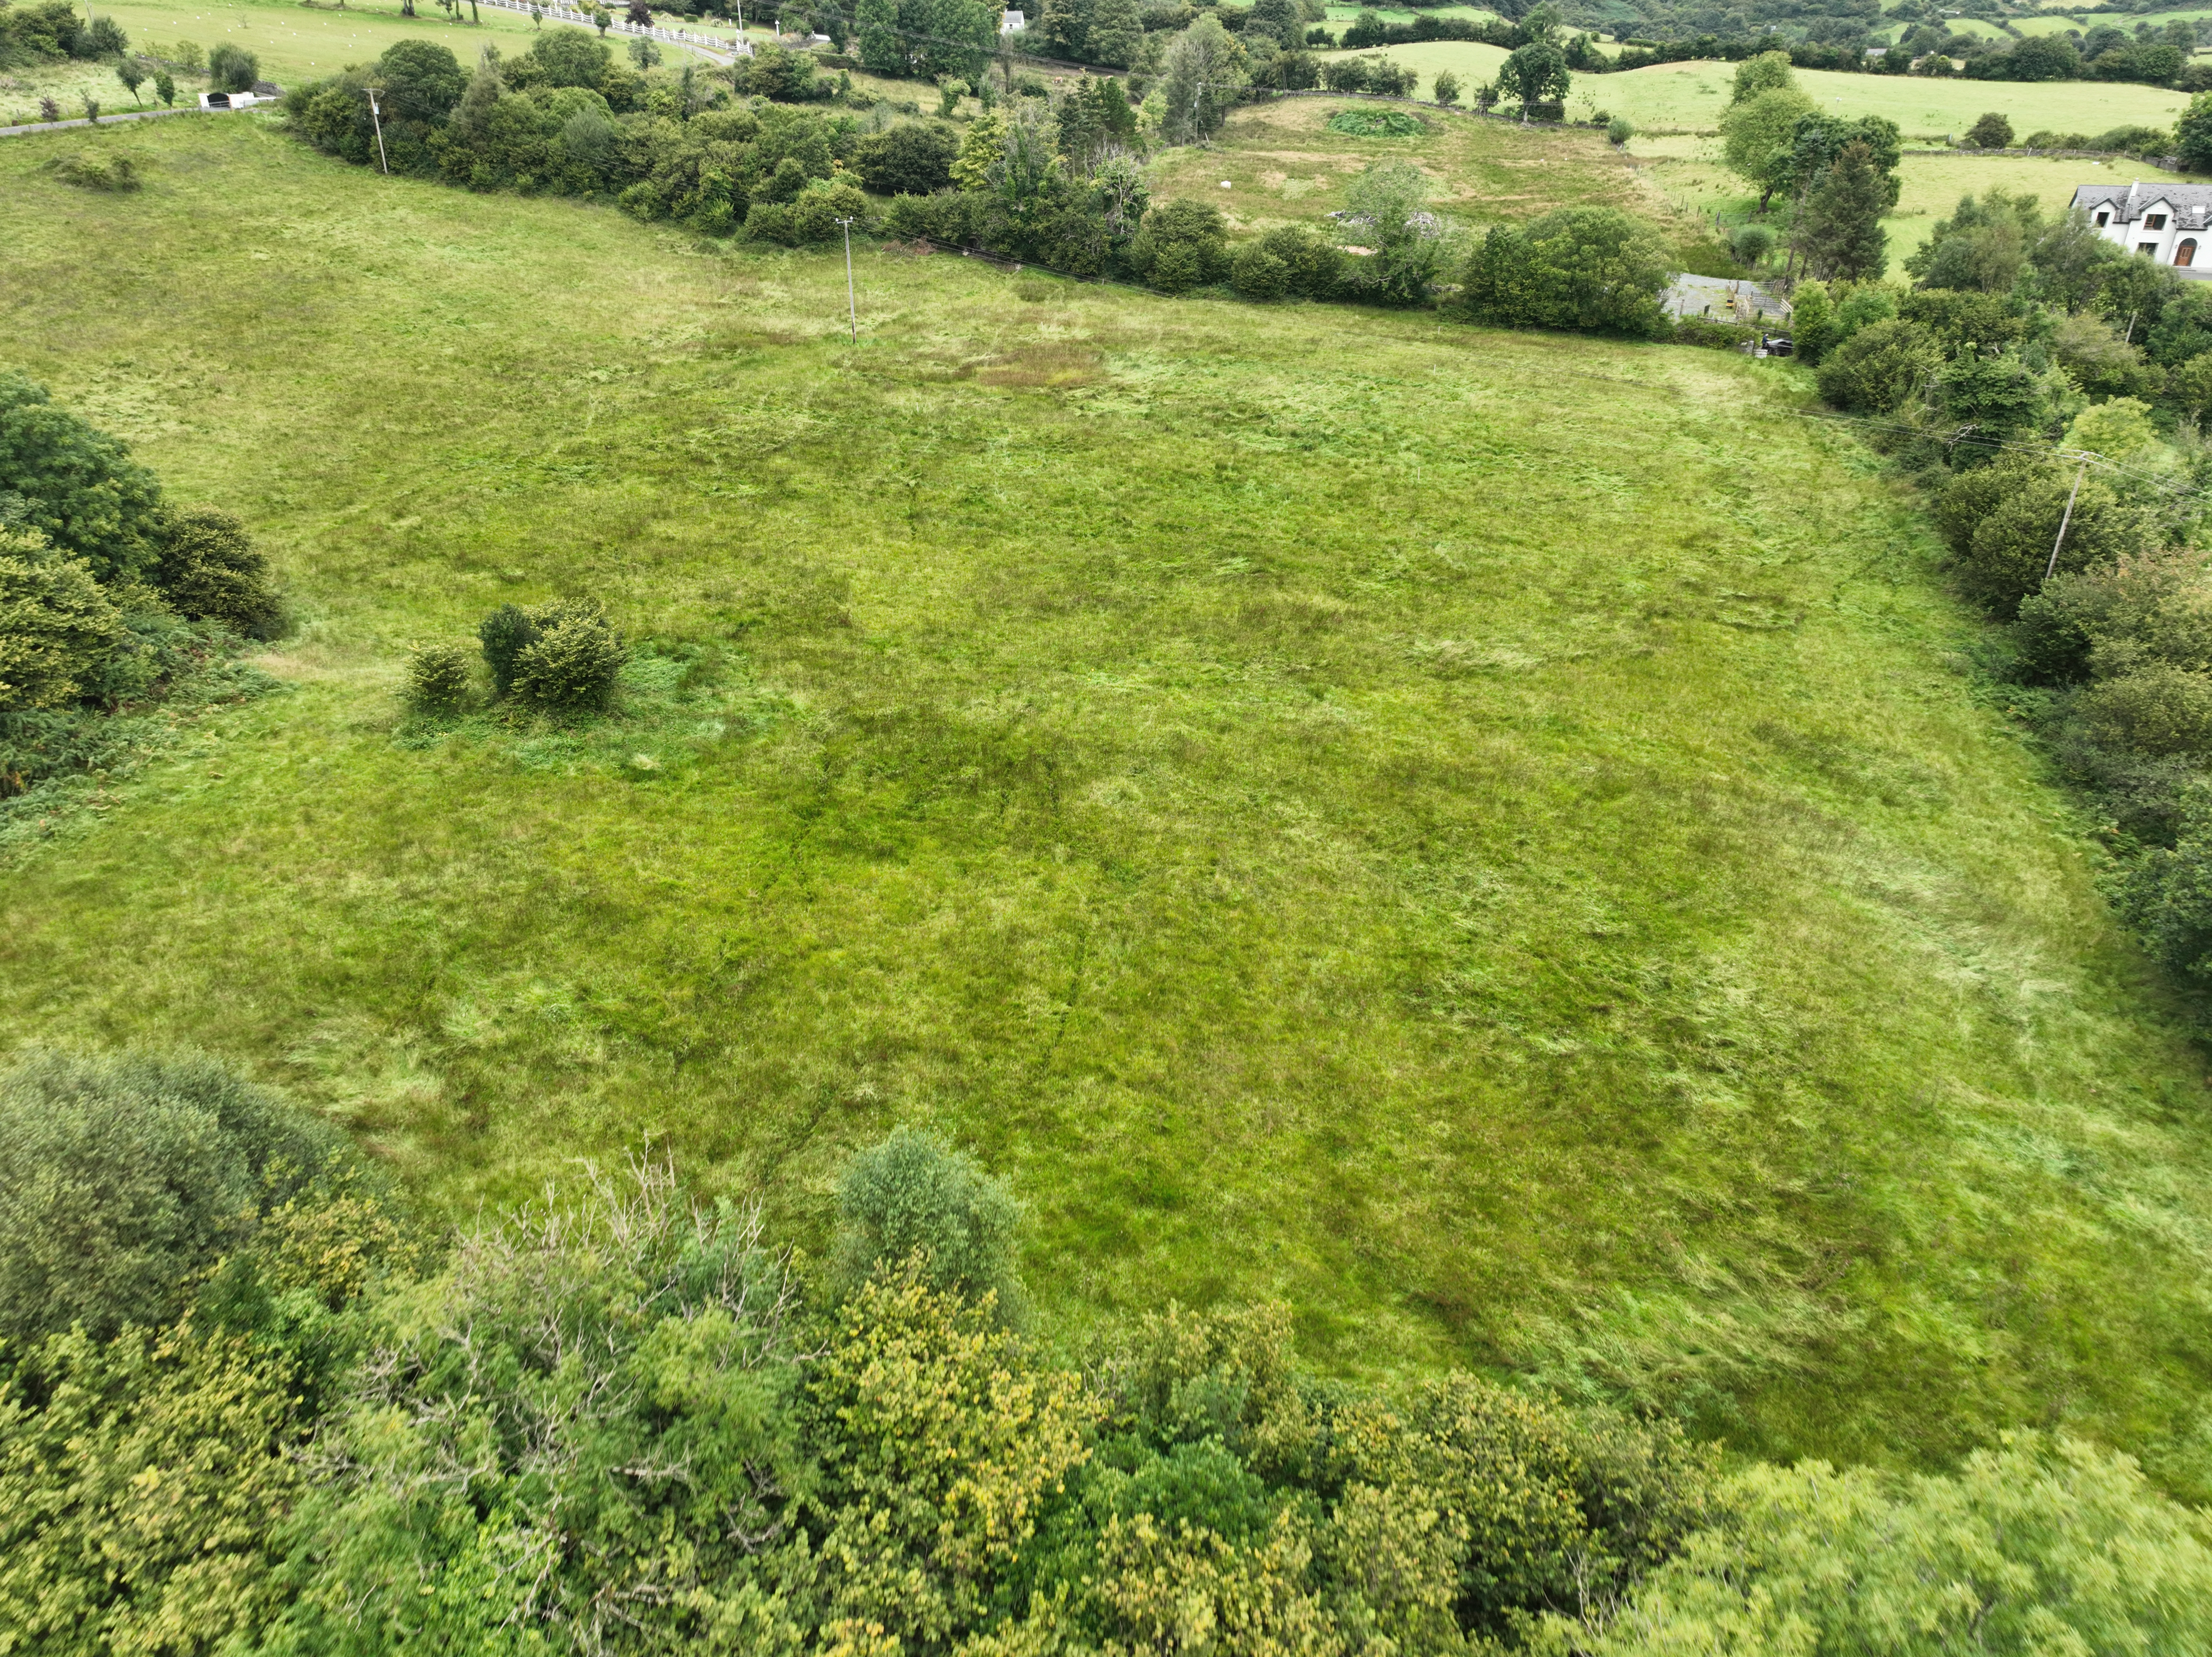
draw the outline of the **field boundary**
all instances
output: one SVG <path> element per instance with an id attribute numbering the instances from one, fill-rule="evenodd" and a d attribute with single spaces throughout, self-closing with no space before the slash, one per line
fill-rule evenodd
<path id="1" fill-rule="evenodd" d="M 113 123 L 143 120 L 173 116 L 210 115 L 246 112 L 240 110 L 178 107 L 151 110 L 121 112 L 112 115 L 104 114 L 96 119 L 81 117 L 58 121 L 25 124 L 0 127 L 0 137 L 94 126 L 106 126 Z"/>

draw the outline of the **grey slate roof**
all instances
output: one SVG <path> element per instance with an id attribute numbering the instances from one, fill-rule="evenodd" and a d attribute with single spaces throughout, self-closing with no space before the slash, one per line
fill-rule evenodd
<path id="1" fill-rule="evenodd" d="M 2070 206 L 2093 210 L 2109 203 L 2116 209 L 2115 222 L 2124 225 L 2136 222 L 2153 205 L 2162 203 L 2174 215 L 2174 228 L 2201 231 L 2212 225 L 2212 185 L 2154 182 L 2146 183 L 2081 185 L 2075 191 Z"/>

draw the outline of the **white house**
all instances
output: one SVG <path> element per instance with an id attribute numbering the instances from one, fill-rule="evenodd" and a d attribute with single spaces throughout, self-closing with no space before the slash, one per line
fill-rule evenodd
<path id="1" fill-rule="evenodd" d="M 2191 277 L 2212 280 L 2212 185 L 2136 181 L 2124 187 L 2116 185 L 2082 185 L 2075 191 L 2070 206 L 2085 210 L 2092 226 L 2108 240 L 2131 253 L 2142 253 Z"/>
<path id="2" fill-rule="evenodd" d="M 1003 34 L 1024 32 L 1026 25 L 1024 13 L 1020 9 L 1008 9 L 1002 15 L 1000 32 Z"/>

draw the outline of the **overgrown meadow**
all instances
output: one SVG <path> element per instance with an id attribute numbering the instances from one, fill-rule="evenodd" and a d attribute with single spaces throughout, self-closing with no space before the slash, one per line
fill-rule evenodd
<path id="1" fill-rule="evenodd" d="M 896 1122 L 939 1127 L 1009 1175 L 1030 1205 L 1055 1327 L 1168 1299 L 1285 1297 L 1311 1363 L 1367 1374 L 1473 1363 L 1667 1411 L 1765 1454 L 1936 1461 L 2015 1423 L 2068 1426 L 2137 1450 L 2171 1489 L 2208 1490 L 2204 1059 L 2098 894 L 2099 848 L 1972 665 L 1978 626 L 1944 593 L 1927 524 L 1788 366 L 1688 349 L 1481 331 L 1431 316 L 1154 297 L 855 246 L 860 340 L 848 339 L 842 258 L 725 249 L 590 208 L 388 179 L 323 158 L 252 116 L 10 142 L 0 153 L 9 355 L 67 406 L 128 438 L 175 493 L 242 513 L 272 555 L 302 624 L 263 665 L 291 692 L 187 721 L 136 771 L 45 818 L 12 818 L 0 883 L 0 1025 L 12 1040 L 198 1045 L 313 1101 L 358 1132 L 430 1203 L 459 1212 L 653 1135 L 711 1185 L 785 1193 L 779 1225 L 821 1231 L 834 1171 Z M 465 637 L 496 605 L 599 597 L 637 648 L 617 713 L 577 725 L 407 716 L 395 693 L 410 645 Z M 134 196 L 72 191 L 46 164 L 95 146 L 129 148 L 148 180 Z"/>

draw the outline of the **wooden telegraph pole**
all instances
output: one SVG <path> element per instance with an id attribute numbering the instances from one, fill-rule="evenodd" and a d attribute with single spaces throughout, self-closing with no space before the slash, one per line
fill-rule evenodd
<path id="1" fill-rule="evenodd" d="M 376 100 L 378 94 L 382 88 L 365 88 L 371 101 L 373 122 L 374 127 L 381 170 L 387 177 L 389 173 L 388 160 L 386 153 L 380 129 L 380 113 Z"/>

